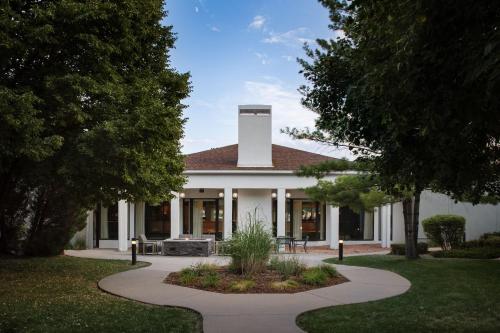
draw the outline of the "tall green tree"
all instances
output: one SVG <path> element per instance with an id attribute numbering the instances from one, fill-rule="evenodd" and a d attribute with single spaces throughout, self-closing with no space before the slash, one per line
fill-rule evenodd
<path id="1" fill-rule="evenodd" d="M 178 73 L 170 65 L 169 52 L 175 41 L 171 26 L 161 24 L 166 16 L 163 0 L 113 2 L 101 0 L 24 1 L 10 0 L 0 4 L 0 246 L 3 253 L 18 239 L 21 226 L 27 226 L 27 252 L 34 254 L 51 254 L 60 250 L 74 231 L 81 227 L 87 210 L 99 202 L 109 203 L 120 199 L 158 201 L 170 198 L 170 192 L 181 189 L 184 180 L 182 173 L 184 164 L 180 149 L 184 121 L 181 100 L 189 94 L 189 74 Z M 51 239 L 52 248 L 41 248 L 44 239 Z"/>
<path id="2" fill-rule="evenodd" d="M 355 153 L 370 159 L 381 189 L 389 194 L 400 191 L 413 192 L 413 198 L 403 199 L 407 253 L 408 257 L 416 257 L 419 201 L 421 191 L 428 188 L 449 194 L 458 199 L 466 197 L 476 203 L 486 193 L 497 196 L 500 192 L 499 180 L 500 168 L 500 120 L 498 116 L 500 93 L 500 3 L 495 1 L 449 0 L 438 1 L 426 0 L 355 0 L 351 1 L 319 0 L 330 12 L 331 28 L 339 38 L 318 41 L 318 50 L 307 49 L 309 60 L 301 60 L 302 72 L 310 84 L 301 88 L 304 105 L 319 114 L 314 131 L 292 129 L 288 131 L 293 136 L 348 147 Z"/>

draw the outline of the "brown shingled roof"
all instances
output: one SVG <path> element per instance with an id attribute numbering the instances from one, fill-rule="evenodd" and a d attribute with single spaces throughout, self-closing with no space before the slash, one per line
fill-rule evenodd
<path id="1" fill-rule="evenodd" d="M 234 144 L 227 146 L 221 147 L 190 154 L 185 156 L 186 170 L 276 170 L 288 170 L 293 171 L 298 170 L 301 165 L 310 165 L 334 159 L 334 158 L 274 144 L 272 146 L 272 155 L 273 167 L 237 167 L 238 153 L 238 145 Z"/>

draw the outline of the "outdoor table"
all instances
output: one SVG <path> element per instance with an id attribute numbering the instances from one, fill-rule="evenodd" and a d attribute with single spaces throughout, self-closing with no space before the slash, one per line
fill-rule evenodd
<path id="1" fill-rule="evenodd" d="M 279 253 L 280 246 L 281 244 L 288 245 L 289 249 L 289 252 L 291 252 L 295 253 L 295 237 L 289 236 L 278 236 L 280 237 L 276 237 L 277 252 Z"/>

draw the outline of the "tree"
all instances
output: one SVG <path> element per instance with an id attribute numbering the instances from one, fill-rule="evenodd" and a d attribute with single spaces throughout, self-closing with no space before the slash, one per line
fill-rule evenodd
<path id="1" fill-rule="evenodd" d="M 85 212 L 99 202 L 109 203 L 120 199 L 158 201 L 169 199 L 171 191 L 180 190 L 184 181 L 182 174 L 184 165 L 179 143 L 183 134 L 182 101 L 189 93 L 189 74 L 178 73 L 170 67 L 169 52 L 175 40 L 171 27 L 160 24 L 166 15 L 161 0 L 112 2 L 104 1 L 42 1 L 7 1 L 2 3 L 0 11 L 0 149 L 0 241 L 3 253 L 9 250 L 6 246 L 28 220 L 28 243 L 36 244 L 45 238 L 63 240 L 54 247 L 60 250 L 68 236 L 81 227 Z M 36 255 L 39 248 L 31 245 L 28 252 Z M 47 255 L 55 251 L 42 251 Z"/>
<path id="2" fill-rule="evenodd" d="M 498 116 L 500 83 L 500 3 L 488 1 L 427 1 L 354 0 L 350 1 L 320 0 L 329 10 L 332 23 L 330 27 L 339 38 L 328 40 L 318 40 L 319 50 L 305 49 L 311 61 L 301 60 L 302 72 L 311 85 L 301 87 L 304 105 L 319 114 L 315 131 L 288 129 L 288 133 L 299 139 L 309 139 L 334 145 L 346 145 L 354 152 L 370 160 L 373 173 L 378 177 L 380 189 L 389 194 L 401 192 L 414 194 L 403 199 L 407 256 L 413 258 L 417 257 L 416 247 L 420 192 L 428 188 L 451 195 L 456 199 L 465 198 L 477 203 L 485 193 L 495 196 L 499 195 L 500 120 Z"/>

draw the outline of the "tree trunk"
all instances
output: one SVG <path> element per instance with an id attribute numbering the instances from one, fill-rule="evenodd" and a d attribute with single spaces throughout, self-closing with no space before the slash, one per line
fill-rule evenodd
<path id="1" fill-rule="evenodd" d="M 416 189 L 414 198 L 407 198 L 403 200 L 403 210 L 405 230 L 405 247 L 406 257 L 409 259 L 418 259 L 417 244 L 419 221 L 419 213 L 420 197 L 421 191 Z"/>

